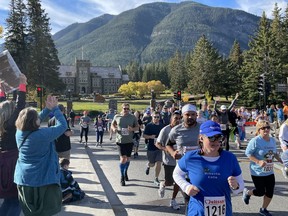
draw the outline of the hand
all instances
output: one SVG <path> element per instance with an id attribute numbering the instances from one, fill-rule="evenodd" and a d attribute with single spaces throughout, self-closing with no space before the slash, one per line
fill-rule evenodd
<path id="1" fill-rule="evenodd" d="M 48 95 L 46 102 L 46 108 L 50 109 L 51 110 L 57 106 L 58 106 L 58 99 L 54 96 Z"/>
<path id="2" fill-rule="evenodd" d="M 172 156 L 174 159 L 180 159 L 182 156 L 177 149 L 176 152 L 175 150 Z"/>
<path id="3" fill-rule="evenodd" d="M 69 130 L 64 133 L 64 134 L 69 137 L 70 136 L 72 136 L 74 132 L 71 130 L 69 132 Z"/>
<path id="4" fill-rule="evenodd" d="M 239 187 L 239 185 L 236 178 L 233 176 L 229 176 L 227 180 L 228 180 L 228 182 L 229 186 L 233 189 L 237 189 L 235 188 Z"/>
<path id="5" fill-rule="evenodd" d="M 239 93 L 236 93 L 235 98 L 236 100 L 239 96 Z"/>
<path id="6" fill-rule="evenodd" d="M 267 163 L 263 160 L 259 160 L 258 163 L 258 164 L 260 167 L 264 167 L 266 164 Z"/>
<path id="7" fill-rule="evenodd" d="M 192 185 L 190 185 L 186 190 L 186 194 L 190 196 L 194 196 L 198 194 L 200 191 L 196 186 Z"/>
<path id="8" fill-rule="evenodd" d="M 217 96 L 215 99 L 216 102 L 219 102 L 220 100 L 220 96 Z"/>
<path id="9" fill-rule="evenodd" d="M 27 80 L 26 76 L 22 73 L 20 73 L 19 78 L 19 80 L 20 84 L 24 84 L 27 85 Z"/>
<path id="10" fill-rule="evenodd" d="M 130 132 L 134 131 L 133 128 L 134 127 L 128 126 L 128 131 Z"/>

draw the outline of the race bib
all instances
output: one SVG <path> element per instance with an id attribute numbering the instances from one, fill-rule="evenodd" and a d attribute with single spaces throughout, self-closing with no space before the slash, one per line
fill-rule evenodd
<path id="1" fill-rule="evenodd" d="M 103 131 L 103 128 L 100 126 L 98 126 L 98 131 L 101 132 Z"/>
<path id="2" fill-rule="evenodd" d="M 130 135 L 129 134 L 128 128 L 123 128 L 121 130 L 121 134 L 124 136 Z"/>
<path id="3" fill-rule="evenodd" d="M 267 163 L 263 168 L 263 172 L 269 172 L 273 171 L 273 167 L 274 167 L 273 163 Z"/>
<path id="4" fill-rule="evenodd" d="M 220 196 L 222 197 L 204 197 L 204 204 L 205 216 L 225 216 L 226 214 L 226 205 L 225 196 Z"/>
<path id="5" fill-rule="evenodd" d="M 220 124 L 220 127 L 222 131 L 227 129 L 227 125 L 225 124 Z"/>

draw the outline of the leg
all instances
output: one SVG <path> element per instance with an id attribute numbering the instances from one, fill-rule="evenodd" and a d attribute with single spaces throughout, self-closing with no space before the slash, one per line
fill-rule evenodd
<path id="1" fill-rule="evenodd" d="M 156 163 L 155 170 L 155 178 L 158 178 L 161 170 L 161 166 L 162 162 L 161 161 L 157 161 Z"/>
<path id="2" fill-rule="evenodd" d="M 80 144 L 82 141 L 84 130 L 84 128 L 82 127 L 80 127 Z"/>
<path id="3" fill-rule="evenodd" d="M 19 216 L 21 212 L 20 202 L 19 202 L 18 198 L 7 198 L 5 199 L 4 199 L 2 204 L 0 208 L 0 215 L 7 216 Z"/>
<path id="4" fill-rule="evenodd" d="M 85 139 L 87 145 L 88 139 L 88 134 L 89 130 L 88 126 L 85 130 Z"/>

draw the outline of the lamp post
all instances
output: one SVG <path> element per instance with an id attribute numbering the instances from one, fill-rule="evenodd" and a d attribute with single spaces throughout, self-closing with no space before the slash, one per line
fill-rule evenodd
<path id="1" fill-rule="evenodd" d="M 69 88 L 67 91 L 68 95 L 67 106 L 67 114 L 69 114 L 71 110 L 73 105 L 72 104 L 71 95 L 71 91 Z"/>

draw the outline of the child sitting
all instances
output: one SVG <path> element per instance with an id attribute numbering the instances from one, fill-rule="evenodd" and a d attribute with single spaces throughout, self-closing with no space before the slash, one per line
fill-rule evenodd
<path id="1" fill-rule="evenodd" d="M 85 195 L 85 192 L 81 190 L 78 184 L 74 179 L 72 175 L 72 172 L 68 170 L 70 162 L 68 159 L 62 159 L 60 162 L 61 169 L 60 167 L 61 174 L 60 181 L 62 193 L 62 202 L 63 204 L 79 200 L 83 199 Z"/>

